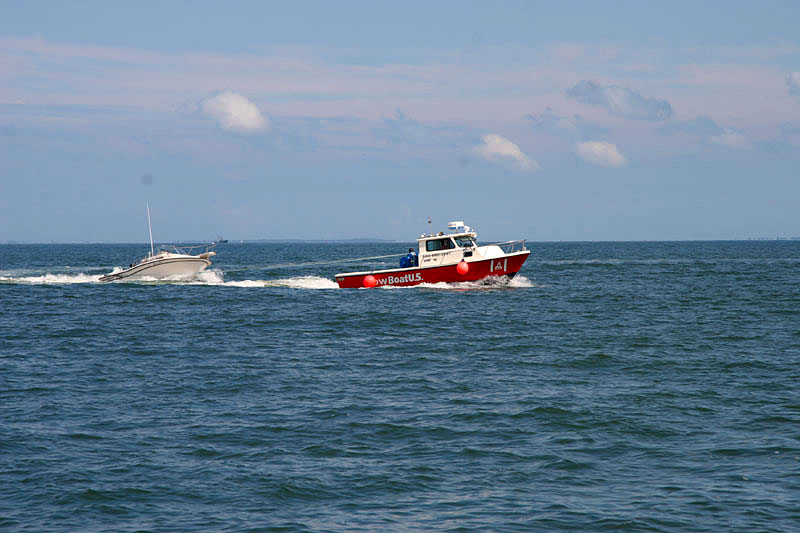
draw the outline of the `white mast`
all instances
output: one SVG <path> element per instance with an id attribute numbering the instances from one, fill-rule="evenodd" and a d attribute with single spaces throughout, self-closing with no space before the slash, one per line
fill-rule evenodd
<path id="1" fill-rule="evenodd" d="M 154 256 L 154 248 L 153 243 L 152 232 L 150 216 L 149 206 L 149 202 L 147 202 L 147 210 L 148 224 L 150 240 L 151 248 L 151 257 Z"/>

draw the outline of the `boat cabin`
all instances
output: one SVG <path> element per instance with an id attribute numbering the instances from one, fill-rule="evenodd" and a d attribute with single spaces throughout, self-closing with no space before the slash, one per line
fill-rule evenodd
<path id="1" fill-rule="evenodd" d="M 418 239 L 418 261 L 420 267 L 439 265 L 453 264 L 472 256 L 477 246 L 477 234 L 462 221 L 453 221 L 448 224 L 448 233 L 440 232 L 436 234 L 422 234 Z"/>
<path id="2" fill-rule="evenodd" d="M 467 261 L 497 257 L 503 255 L 503 250 L 497 246 L 492 245 L 479 247 L 477 243 L 477 233 L 462 221 L 453 221 L 448 223 L 448 233 L 440 232 L 436 234 L 422 234 L 418 239 L 418 259 L 420 267 L 454 264 L 463 260 Z"/>

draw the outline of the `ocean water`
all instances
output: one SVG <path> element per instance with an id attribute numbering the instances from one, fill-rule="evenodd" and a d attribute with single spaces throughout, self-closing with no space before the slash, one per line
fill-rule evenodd
<path id="1" fill-rule="evenodd" d="M 193 279 L 102 284 L 97 278 L 147 252 L 145 245 L 0 245 L 0 531 L 742 531 L 798 531 L 800 524 L 800 241 L 750 242 L 528 243 L 533 253 L 518 277 L 510 283 L 439 285 L 399 289 L 340 290 L 331 279 L 336 272 L 363 268 L 365 263 L 305 264 L 404 252 L 404 244 L 230 244 L 219 246 L 212 271 Z M 394 258 L 366 261 L 375 268 L 394 265 Z"/>

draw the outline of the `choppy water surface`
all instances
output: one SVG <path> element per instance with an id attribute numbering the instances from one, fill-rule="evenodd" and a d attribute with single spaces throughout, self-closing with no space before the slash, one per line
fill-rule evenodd
<path id="1" fill-rule="evenodd" d="M 797 531 L 800 513 L 800 241 L 684 243 L 532 243 L 533 254 L 513 284 L 442 285 L 388 290 L 339 290 L 331 280 L 336 272 L 364 268 L 363 263 L 262 269 L 267 265 L 400 253 L 405 245 L 222 245 L 212 272 L 187 280 L 100 284 L 98 277 L 146 252 L 143 245 L 3 245 L 0 255 L 0 529 L 12 531 L 533 531 Z"/>

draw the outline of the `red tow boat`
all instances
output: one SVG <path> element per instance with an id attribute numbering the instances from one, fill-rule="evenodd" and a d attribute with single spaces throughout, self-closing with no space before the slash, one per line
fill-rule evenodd
<path id="1" fill-rule="evenodd" d="M 418 238 L 418 256 L 405 258 L 411 265 L 399 268 L 371 271 L 341 273 L 336 275 L 335 279 L 340 288 L 367 288 L 387 286 L 409 286 L 427 283 L 476 281 L 492 276 L 504 276 L 510 278 L 517 274 L 530 254 L 525 245 L 525 240 L 519 240 L 481 246 L 477 246 L 477 234 L 462 221 L 453 221 L 448 224 L 448 233 L 424 234 Z"/>

